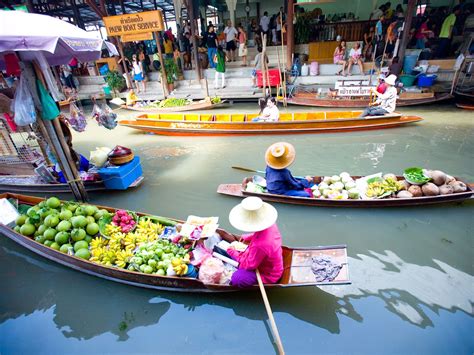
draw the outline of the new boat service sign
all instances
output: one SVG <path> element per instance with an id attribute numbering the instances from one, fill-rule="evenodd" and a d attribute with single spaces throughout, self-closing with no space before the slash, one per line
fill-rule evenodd
<path id="1" fill-rule="evenodd" d="M 162 14 L 160 10 L 154 10 L 156 11 L 151 11 L 129 14 L 105 17 L 103 19 L 108 35 L 112 36 L 133 35 L 165 30 L 163 20 Z"/>

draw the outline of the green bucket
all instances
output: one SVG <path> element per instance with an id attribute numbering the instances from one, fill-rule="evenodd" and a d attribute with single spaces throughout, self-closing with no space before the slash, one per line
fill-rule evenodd
<path id="1" fill-rule="evenodd" d="M 413 86 L 416 79 L 416 76 L 412 75 L 407 75 L 405 74 L 400 76 L 400 81 L 403 85 L 405 87 Z"/>
<path id="2" fill-rule="evenodd" d="M 105 95 L 111 95 L 111 90 L 109 86 L 103 86 L 103 90 Z"/>

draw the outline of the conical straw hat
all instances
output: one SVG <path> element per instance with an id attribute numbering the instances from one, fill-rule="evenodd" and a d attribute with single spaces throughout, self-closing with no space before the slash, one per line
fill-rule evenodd
<path id="1" fill-rule="evenodd" d="M 265 156 L 266 164 L 272 168 L 277 169 L 283 169 L 289 166 L 294 162 L 296 154 L 295 149 L 290 143 L 284 142 L 279 142 L 271 145 L 266 151 Z"/>
<path id="2" fill-rule="evenodd" d="M 255 232 L 264 230 L 271 226 L 276 222 L 278 215 L 277 210 L 269 204 L 264 202 L 259 197 L 247 197 L 241 201 L 241 203 L 232 209 L 229 214 L 229 220 L 233 227 L 245 232 Z"/>

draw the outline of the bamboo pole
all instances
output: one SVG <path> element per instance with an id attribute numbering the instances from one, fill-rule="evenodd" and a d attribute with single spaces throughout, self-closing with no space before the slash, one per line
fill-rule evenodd
<path id="1" fill-rule="evenodd" d="M 284 70 L 283 73 L 283 81 L 281 81 L 281 70 L 280 73 L 280 80 L 283 91 L 283 103 L 285 108 L 287 106 L 286 79 L 286 70 Z M 283 15 L 281 11 L 280 13 L 280 17 L 281 37 L 281 41 L 282 61 L 284 57 L 284 45 L 283 24 Z M 287 46 L 289 46 L 288 41 L 288 34 L 287 37 Z M 279 54 L 278 56 L 278 62 L 279 60 Z M 292 6 L 294 5 L 290 4 L 288 4 Z M 279 63 L 279 68 L 280 66 L 280 61 Z M 278 50 L 277 48 L 277 52 L 278 54 Z M 285 68 L 284 64 L 283 67 Z"/>
<path id="2" fill-rule="evenodd" d="M 162 72 L 161 75 L 162 79 L 161 81 L 163 88 L 164 97 L 167 98 L 169 95 L 168 85 L 166 69 L 165 68 L 165 64 L 161 48 L 161 44 L 160 44 L 158 32 L 154 31 L 154 35 L 157 47 L 158 54 L 161 62 L 161 68 Z"/>
<path id="3" fill-rule="evenodd" d="M 267 35 L 265 34 L 263 34 L 262 39 L 262 49 L 261 66 L 262 82 L 262 86 L 263 96 L 266 97 L 266 79 L 265 72 L 266 62 L 265 58 L 266 54 L 266 45 Z"/>
<path id="4" fill-rule="evenodd" d="M 257 279 L 260 291 L 261 292 L 264 303 L 270 323 L 272 332 L 277 346 L 278 352 L 280 355 L 284 355 L 285 353 L 283 346 L 273 315 L 272 311 L 262 280 L 258 269 L 257 268 L 256 273 Z"/>
<path id="5" fill-rule="evenodd" d="M 50 121 L 42 121 L 49 135 L 51 141 L 58 155 L 58 159 L 61 161 L 63 166 L 61 168 L 65 176 L 68 183 L 74 191 L 78 192 L 78 199 L 84 202 L 88 200 L 88 196 L 83 183 L 80 177 L 80 175 L 72 159 L 69 147 L 65 141 L 64 136 L 60 127 L 58 118 L 57 117 Z M 44 77 L 37 63 L 33 62 L 34 71 L 38 79 L 47 87 Z"/>

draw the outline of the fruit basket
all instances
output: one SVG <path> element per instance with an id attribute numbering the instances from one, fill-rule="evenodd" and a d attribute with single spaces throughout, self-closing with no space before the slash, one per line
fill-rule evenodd
<path id="1" fill-rule="evenodd" d="M 431 179 L 430 177 L 426 176 L 426 175 L 423 169 L 418 167 L 411 167 L 413 168 L 409 168 L 404 171 L 403 176 L 407 182 L 408 182 L 413 185 L 422 185 L 430 181 Z"/>

